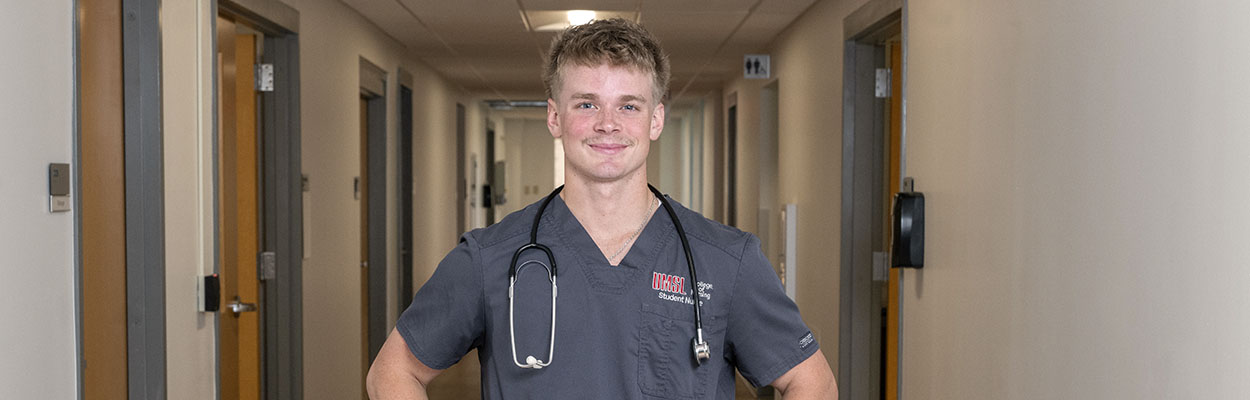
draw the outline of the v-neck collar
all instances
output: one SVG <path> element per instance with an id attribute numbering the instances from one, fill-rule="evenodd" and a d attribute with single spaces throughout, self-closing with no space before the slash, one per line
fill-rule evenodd
<path id="1" fill-rule="evenodd" d="M 675 229 L 670 217 L 663 205 L 659 205 L 617 266 L 612 266 L 587 231 L 560 196 L 552 200 L 544 217 L 544 224 L 558 228 L 557 233 L 561 240 L 579 260 L 580 264 L 608 268 L 630 268 L 646 270 L 654 266 L 659 252 L 673 240 Z"/>

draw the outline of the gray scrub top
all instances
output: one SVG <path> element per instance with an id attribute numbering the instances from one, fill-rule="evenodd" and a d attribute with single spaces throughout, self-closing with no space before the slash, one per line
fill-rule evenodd
<path id="1" fill-rule="evenodd" d="M 441 263 L 401 317 L 397 327 L 415 357 L 429 367 L 446 370 L 471 350 L 477 348 L 481 366 L 483 399 L 524 398 L 565 399 L 733 399 L 735 366 L 753 386 L 767 385 L 818 350 L 811 333 L 762 252 L 757 237 L 707 219 L 669 199 L 685 230 L 697 268 L 698 284 L 691 284 L 682 246 L 669 216 L 662 208 L 657 210 L 620 264 L 612 267 L 564 202 L 557 195 L 541 217 L 538 241 L 551 249 L 558 265 L 554 359 L 548 360 L 552 286 L 543 267 L 533 263 L 519 270 L 514 303 L 517 360 L 523 364 L 529 354 L 552 365 L 541 369 L 524 369 L 514 365 L 509 330 L 508 269 L 515 250 L 529 242 L 537 202 L 491 226 L 466 233 Z M 702 306 L 704 337 L 711 347 L 712 359 L 697 365 L 691 347 L 695 335 L 692 296 L 696 289 Z M 521 255 L 518 266 L 529 260 L 547 261 L 543 251 L 529 250 Z"/>

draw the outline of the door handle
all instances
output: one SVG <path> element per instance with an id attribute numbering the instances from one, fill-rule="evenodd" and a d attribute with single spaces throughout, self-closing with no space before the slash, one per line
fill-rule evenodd
<path id="1" fill-rule="evenodd" d="M 235 299 L 228 303 L 227 306 L 233 313 L 238 314 L 244 312 L 253 312 L 257 311 L 257 305 L 254 303 L 242 303 L 237 295 Z"/>

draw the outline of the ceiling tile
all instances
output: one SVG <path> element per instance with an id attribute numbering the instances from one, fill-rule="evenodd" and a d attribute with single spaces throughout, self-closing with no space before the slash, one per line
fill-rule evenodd
<path id="1" fill-rule="evenodd" d="M 816 0 L 762 0 L 760 7 L 757 8 L 757 12 L 765 12 L 785 14 L 789 14 L 796 16 L 804 12 L 814 4 Z"/>
<path id="2" fill-rule="evenodd" d="M 644 14 L 642 23 L 648 30 L 658 37 L 666 47 L 673 45 L 690 45 L 702 47 L 715 47 L 728 36 L 747 13 L 710 12 L 692 13 L 674 13 L 662 13 Z"/>
<path id="3" fill-rule="evenodd" d="M 488 93 L 542 93 L 540 74 L 545 52 L 555 32 L 527 32 L 520 10 L 551 10 L 588 9 L 626 11 L 641 10 L 642 23 L 658 37 L 670 55 L 674 74 L 673 89 L 718 87 L 724 79 L 739 73 L 742 54 L 764 51 L 779 33 L 812 4 L 814 0 L 716 0 L 712 2 L 687 0 L 525 0 L 513 1 L 491 0 L 341 0 L 403 44 L 415 56 L 421 58 L 454 85 Z M 748 18 L 748 9 L 760 3 Z"/>
<path id="4" fill-rule="evenodd" d="M 773 41 L 798 15 L 789 14 L 767 13 L 753 13 L 743 24 L 731 40 L 735 45 L 753 47 L 757 51 L 761 50 Z"/>
<path id="5" fill-rule="evenodd" d="M 642 0 L 642 5 L 641 9 L 645 19 L 648 14 L 654 13 L 679 12 L 687 13 L 696 12 L 740 12 L 745 13 L 755 4 L 757 0 L 729 0 L 703 1 L 677 0 Z"/>
<path id="6" fill-rule="evenodd" d="M 405 10 L 399 4 L 392 0 L 344 0 L 343 2 L 380 28 L 389 35 L 411 47 L 423 47 L 423 44 L 439 44 L 424 27 L 423 27 Z"/>
<path id="7" fill-rule="evenodd" d="M 436 17 L 454 15 L 487 15 L 494 16 L 503 13 L 509 13 L 513 16 L 517 15 L 517 5 L 512 1 L 490 0 L 456 0 L 452 1 L 442 0 L 385 0 L 389 1 L 402 1 L 417 14 L 423 18 L 427 16 Z"/>
<path id="8" fill-rule="evenodd" d="M 581 9 L 598 10 L 621 11 L 628 11 L 636 9 L 638 0 L 519 0 L 520 4 L 527 10 L 564 10 Z"/>

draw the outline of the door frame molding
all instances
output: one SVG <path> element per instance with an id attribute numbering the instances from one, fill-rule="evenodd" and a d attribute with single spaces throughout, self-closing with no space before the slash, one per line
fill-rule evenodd
<path id="1" fill-rule="evenodd" d="M 870 89 L 874 84 L 874 69 L 885 63 L 884 39 L 900 31 L 902 35 L 903 75 L 902 109 L 905 122 L 905 89 L 907 40 L 906 33 L 907 0 L 871 0 L 843 19 L 843 99 L 841 220 L 839 349 L 838 374 L 840 398 L 870 397 L 875 390 L 885 390 L 872 378 L 885 379 L 886 352 L 873 345 L 885 319 L 873 305 L 884 306 L 880 301 L 881 289 L 874 290 L 872 277 L 873 243 L 880 240 L 884 227 L 877 217 L 883 213 L 883 157 L 888 157 L 888 149 L 884 148 L 887 127 L 884 101 L 862 91 L 866 84 Z M 898 330 L 901 344 L 901 306 L 900 302 L 900 320 L 887 325 Z M 897 382 L 885 382 L 898 386 L 901 399 L 901 364 Z M 876 361 L 881 365 L 874 366 L 873 351 L 880 351 Z M 907 137 L 904 122 L 902 141 Z M 900 167 L 899 176 L 906 175 Z"/>
<path id="2" fill-rule="evenodd" d="M 303 197 L 306 185 L 302 173 L 299 86 L 299 12 L 279 2 L 258 0 L 215 0 L 213 16 L 224 14 L 261 32 L 264 36 L 264 50 L 259 62 L 274 65 L 274 92 L 260 92 L 259 136 L 261 143 L 261 251 L 273 251 L 276 257 L 275 276 L 261 283 L 261 300 L 264 304 L 261 311 L 261 390 L 264 399 L 303 399 L 302 265 L 304 256 Z M 218 115 L 216 91 L 213 91 L 213 114 Z M 214 118 L 213 126 L 214 144 L 220 128 Z M 217 63 L 213 60 L 213 80 L 216 87 Z M 217 48 L 216 35 L 212 36 L 212 47 Z"/>
<path id="3" fill-rule="evenodd" d="M 123 54 L 124 150 L 126 229 L 127 346 L 128 390 L 130 399 L 164 399 L 167 394 L 166 365 L 165 266 L 162 106 L 160 0 L 123 0 Z"/>
<path id="4" fill-rule="evenodd" d="M 389 76 L 385 70 L 365 58 L 360 56 L 360 94 L 367 98 L 368 115 L 366 144 L 368 161 L 366 175 L 368 233 L 367 258 L 369 267 L 367 284 L 369 289 L 367 305 L 368 315 L 368 360 L 371 364 L 387 338 L 387 274 L 389 266 L 387 255 L 388 230 L 387 225 L 387 157 L 387 133 Z"/>
<path id="5" fill-rule="evenodd" d="M 412 303 L 414 292 L 413 270 L 414 256 L 413 219 L 415 187 L 413 178 L 414 136 L 414 86 L 412 74 L 401 68 L 399 72 L 399 84 L 397 100 L 398 109 L 398 129 L 397 140 L 399 148 L 397 156 L 399 168 L 395 178 L 399 204 L 397 218 L 399 224 L 397 235 L 399 246 L 398 253 L 398 299 L 397 308 L 391 314 L 397 319 Z M 388 315 L 388 325 L 393 324 Z"/>

